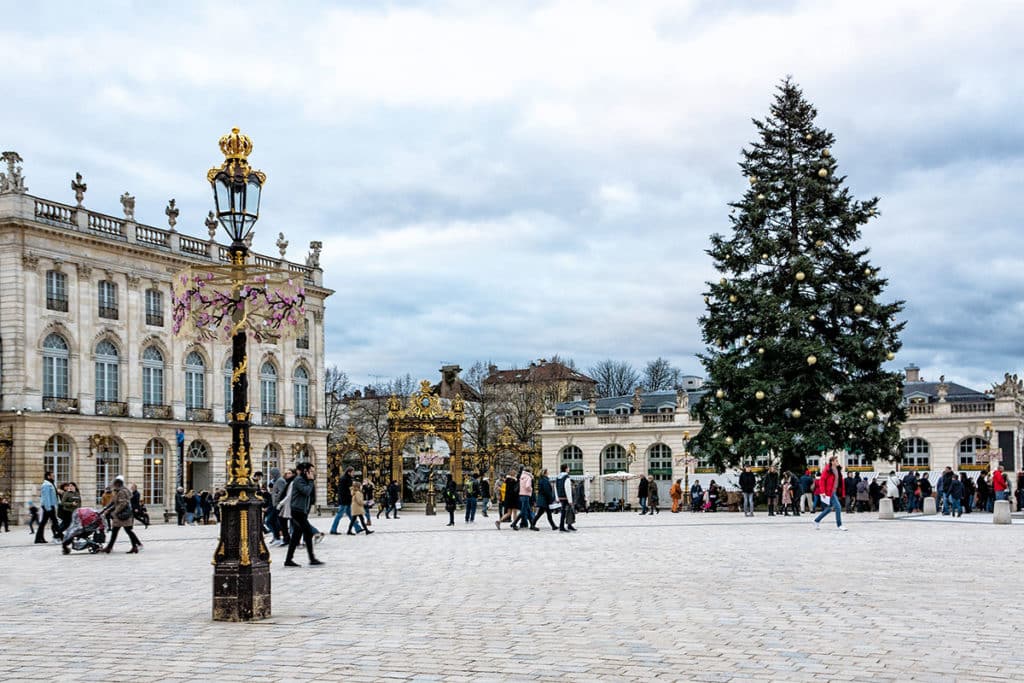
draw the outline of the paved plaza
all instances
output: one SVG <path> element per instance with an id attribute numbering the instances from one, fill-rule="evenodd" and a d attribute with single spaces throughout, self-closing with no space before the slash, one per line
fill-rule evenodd
<path id="1" fill-rule="evenodd" d="M 628 512 L 580 515 L 578 534 L 495 530 L 492 517 L 447 530 L 444 517 L 409 511 L 398 521 L 379 520 L 371 537 L 329 536 L 317 549 L 326 567 L 284 569 L 282 549 L 273 549 L 273 619 L 257 624 L 219 624 L 210 621 L 211 564 L 217 527 L 155 526 L 139 532 L 146 548 L 140 556 L 127 556 L 128 542 L 120 539 L 114 555 L 61 554 L 58 546 L 32 545 L 24 526 L 0 537 L 3 618 L 0 622 L 0 680 L 199 680 L 452 681 L 851 680 L 1021 680 L 1024 670 L 1018 635 L 1024 626 L 1018 595 L 1024 524 L 996 527 L 987 516 L 880 521 L 867 513 L 845 517 L 850 530 L 842 534 L 830 523 L 815 532 L 808 516 L 746 519 L 738 514 L 664 514 L 645 518 Z"/>

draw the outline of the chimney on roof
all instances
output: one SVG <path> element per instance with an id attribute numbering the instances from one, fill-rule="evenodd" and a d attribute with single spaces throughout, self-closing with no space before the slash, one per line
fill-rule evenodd
<path id="1" fill-rule="evenodd" d="M 497 365 L 492 364 L 488 366 L 488 374 L 491 375 L 495 374 L 498 370 L 498 369 Z"/>
<path id="2" fill-rule="evenodd" d="M 906 379 L 907 382 L 921 382 L 920 373 L 920 368 L 914 364 L 911 364 L 905 367 Z"/>

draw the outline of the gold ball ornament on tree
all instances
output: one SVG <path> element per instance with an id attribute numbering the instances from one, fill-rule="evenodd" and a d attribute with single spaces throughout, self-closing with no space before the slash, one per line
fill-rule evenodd
<path id="1" fill-rule="evenodd" d="M 729 446 L 733 445 L 734 441 L 733 441 L 732 437 L 726 436 L 728 437 L 725 437 L 724 441 L 727 446 Z"/>
<path id="2" fill-rule="evenodd" d="M 758 400 L 763 400 L 765 397 L 764 391 L 759 390 L 755 392 L 755 398 Z"/>
<path id="3" fill-rule="evenodd" d="M 727 279 L 723 277 L 723 278 L 720 279 L 720 284 L 721 286 L 725 286 L 727 283 Z"/>
<path id="4" fill-rule="evenodd" d="M 753 185 L 758 181 L 757 177 L 752 175 L 752 176 L 749 177 L 749 182 L 752 186 Z"/>
<path id="5" fill-rule="evenodd" d="M 769 258 L 769 254 L 765 253 L 762 253 L 761 256 L 762 260 L 763 260 L 767 261 Z"/>
<path id="6" fill-rule="evenodd" d="M 830 150 L 827 148 L 822 151 L 822 156 L 828 158 L 826 157 L 830 157 Z"/>
<path id="7" fill-rule="evenodd" d="M 856 304 L 853 309 L 855 314 L 859 315 L 863 313 L 864 309 L 862 305 L 858 304 Z"/>
<path id="8" fill-rule="evenodd" d="M 815 245 L 815 246 L 819 248 L 824 247 L 825 243 L 824 241 L 819 239 L 820 240 L 816 240 Z"/>
<path id="9" fill-rule="evenodd" d="M 806 360 L 808 364 L 809 365 L 813 366 L 817 363 L 817 359 L 815 355 L 809 355 Z"/>
<path id="10" fill-rule="evenodd" d="M 757 350 L 757 352 L 759 355 L 763 355 L 765 353 L 765 349 L 763 347 L 759 347 Z"/>
<path id="11" fill-rule="evenodd" d="M 807 141 L 811 141 L 813 138 L 812 134 L 809 133 L 805 135 L 805 140 Z"/>
<path id="12" fill-rule="evenodd" d="M 875 416 L 875 415 L 874 411 L 870 409 L 866 411 L 864 415 L 867 420 L 873 420 Z"/>
<path id="13" fill-rule="evenodd" d="M 865 277 L 870 277 L 873 275 L 873 271 L 869 268 L 866 268 L 864 272 Z"/>
<path id="14" fill-rule="evenodd" d="M 724 399 L 725 394 L 724 390 L 720 389 L 718 389 L 715 394 L 716 398 L 720 399 Z"/>
<path id="15" fill-rule="evenodd" d="M 828 176 L 828 170 L 824 168 L 820 168 L 818 172 L 819 177 L 824 178 Z"/>
<path id="16" fill-rule="evenodd" d="M 800 282 L 804 281 L 806 277 L 805 273 L 802 271 L 798 271 L 795 275 L 795 279 Z"/>
<path id="17" fill-rule="evenodd" d="M 816 316 L 813 314 L 811 314 L 808 318 L 809 321 L 813 322 L 816 320 Z"/>
<path id="18" fill-rule="evenodd" d="M 895 355 L 892 351 L 888 351 L 886 355 L 886 359 L 890 361 L 894 360 L 895 356 Z"/>
<path id="19" fill-rule="evenodd" d="M 758 194 L 756 198 L 757 198 L 757 200 L 761 201 L 765 199 L 765 195 L 761 194 Z"/>
<path id="20" fill-rule="evenodd" d="M 704 296 L 704 300 L 705 304 L 709 304 L 710 302 L 710 297 L 708 296 Z"/>
<path id="21" fill-rule="evenodd" d="M 802 414 L 800 410 L 798 409 L 793 409 L 791 413 L 791 414 L 794 419 L 798 419 L 800 418 Z"/>
<path id="22" fill-rule="evenodd" d="M 761 439 L 760 444 L 761 446 L 765 446 L 766 444 L 766 440 Z"/>
<path id="23" fill-rule="evenodd" d="M 736 303 L 738 299 L 736 295 L 729 295 L 728 299 L 730 303 Z"/>

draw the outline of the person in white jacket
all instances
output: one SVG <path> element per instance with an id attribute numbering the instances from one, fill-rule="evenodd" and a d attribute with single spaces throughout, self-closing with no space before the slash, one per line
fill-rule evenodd
<path id="1" fill-rule="evenodd" d="M 899 481 L 895 471 L 891 471 L 886 483 L 886 495 L 893 500 L 895 511 L 898 507 L 897 503 L 899 498 Z"/>

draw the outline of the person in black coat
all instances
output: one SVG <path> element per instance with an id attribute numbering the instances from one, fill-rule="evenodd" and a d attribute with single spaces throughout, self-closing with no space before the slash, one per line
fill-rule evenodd
<path id="1" fill-rule="evenodd" d="M 178 525 L 181 526 L 185 525 L 186 504 L 184 490 L 182 487 L 178 487 L 175 496 L 175 510 L 177 514 L 178 521 Z"/>
<path id="2" fill-rule="evenodd" d="M 646 515 L 648 511 L 647 505 L 648 501 L 649 482 L 645 476 L 642 476 L 638 485 L 637 496 L 638 494 L 638 503 L 641 508 L 640 515 Z"/>
<path id="3" fill-rule="evenodd" d="M 743 470 L 739 477 L 739 484 L 743 498 L 743 511 L 745 516 L 754 516 L 754 496 L 756 485 L 756 480 L 755 475 L 751 472 L 747 466 L 743 466 Z"/>
<path id="4" fill-rule="evenodd" d="M 295 550 L 301 538 L 305 544 L 311 566 L 325 564 L 316 558 L 313 551 L 314 544 L 312 528 L 308 520 L 309 511 L 315 502 L 315 468 L 311 463 L 305 462 L 296 466 L 297 473 L 291 482 L 290 508 L 292 531 L 284 566 L 289 567 L 301 566 L 293 561 Z"/>
<path id="5" fill-rule="evenodd" d="M 774 516 L 776 507 L 778 502 L 779 490 L 779 476 L 774 467 L 770 467 L 763 481 L 764 490 L 767 500 L 768 512 L 769 516 Z"/>
<path id="6" fill-rule="evenodd" d="M 531 524 L 531 528 L 535 529 L 537 520 L 541 515 L 541 513 L 546 513 L 549 524 L 552 530 L 556 530 L 559 527 L 554 523 L 551 511 L 551 507 L 555 501 L 555 494 L 549 477 L 547 467 L 541 470 L 540 476 L 537 482 L 537 487 L 536 497 L 538 511 Z"/>
<path id="7" fill-rule="evenodd" d="M 351 508 L 352 504 L 352 488 L 354 468 L 351 465 L 345 468 L 344 473 L 339 482 L 336 492 L 338 508 L 330 530 L 330 535 L 339 535 L 338 526 L 343 517 L 348 517 L 349 521 L 353 521 Z M 355 528 L 356 533 L 360 532 L 362 528 L 357 522 Z"/>
<path id="8" fill-rule="evenodd" d="M 457 505 L 458 498 L 456 486 L 453 478 L 450 473 L 447 477 L 446 483 L 442 493 L 446 511 L 449 513 L 449 523 L 445 526 L 455 526 L 454 515 Z"/>
<path id="9" fill-rule="evenodd" d="M 480 483 L 481 512 L 484 517 L 488 517 L 487 510 L 490 502 L 491 492 L 490 484 L 487 476 L 483 476 Z"/>

